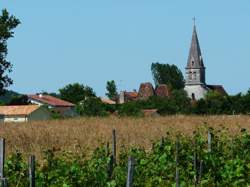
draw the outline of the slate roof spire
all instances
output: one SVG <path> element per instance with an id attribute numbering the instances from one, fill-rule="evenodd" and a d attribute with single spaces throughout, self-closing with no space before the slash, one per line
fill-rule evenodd
<path id="1" fill-rule="evenodd" d="M 192 37 L 191 44 L 189 52 L 188 60 L 186 69 L 193 68 L 205 68 L 203 62 L 201 51 L 197 34 L 196 28 L 195 19 L 194 20 L 193 32 Z"/>

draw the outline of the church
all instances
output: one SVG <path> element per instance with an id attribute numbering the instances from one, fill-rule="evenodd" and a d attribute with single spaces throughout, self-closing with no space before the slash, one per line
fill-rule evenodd
<path id="1" fill-rule="evenodd" d="M 195 22 L 194 24 L 192 38 L 189 53 L 185 74 L 186 75 L 185 82 L 185 87 L 184 89 L 192 100 L 198 100 L 205 97 L 206 93 L 211 90 L 219 93 L 223 95 L 227 95 L 226 91 L 225 90 L 222 85 L 210 85 L 206 84 L 206 77 L 205 73 L 206 69 L 203 60 L 201 51 L 197 34 Z"/>

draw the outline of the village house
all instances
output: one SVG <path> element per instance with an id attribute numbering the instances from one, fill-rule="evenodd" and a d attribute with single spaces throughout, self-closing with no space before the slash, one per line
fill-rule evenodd
<path id="1" fill-rule="evenodd" d="M 49 120 L 50 118 L 50 112 L 45 108 L 41 106 L 37 105 L 20 105 L 16 106 L 0 106 L 0 121 L 3 122 L 25 122 L 37 120 Z"/>
<path id="2" fill-rule="evenodd" d="M 43 105 L 47 106 L 50 109 L 64 117 L 73 117 L 78 116 L 78 115 L 75 110 L 75 105 L 67 101 L 54 97 L 50 95 L 42 94 L 36 94 L 34 95 L 28 95 L 28 100 L 31 104 L 35 104 L 40 106 Z"/>

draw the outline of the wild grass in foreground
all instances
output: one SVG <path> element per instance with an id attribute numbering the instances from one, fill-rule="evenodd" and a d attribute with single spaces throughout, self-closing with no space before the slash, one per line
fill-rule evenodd
<path id="1" fill-rule="evenodd" d="M 26 155 L 31 154 L 35 154 L 38 158 L 42 158 L 43 151 L 48 149 L 62 151 L 70 151 L 74 153 L 82 153 L 89 154 L 96 148 L 101 145 L 111 141 L 112 129 L 116 129 L 117 135 L 117 145 L 118 149 L 123 146 L 127 148 L 132 146 L 136 146 L 144 148 L 148 151 L 152 146 L 152 142 L 159 140 L 169 132 L 174 138 L 177 132 L 189 137 L 193 135 L 193 132 L 199 128 L 204 128 L 211 127 L 218 130 L 218 129 L 227 128 L 230 136 L 239 133 L 242 127 L 243 128 L 250 130 L 250 116 L 190 116 L 174 115 L 174 116 L 150 118 L 119 118 L 115 117 L 103 118 L 84 118 L 65 120 L 59 120 L 40 122 L 8 124 L 10 123 L 0 124 L 0 137 L 5 138 L 7 146 L 7 154 L 9 154 L 18 151 Z"/>

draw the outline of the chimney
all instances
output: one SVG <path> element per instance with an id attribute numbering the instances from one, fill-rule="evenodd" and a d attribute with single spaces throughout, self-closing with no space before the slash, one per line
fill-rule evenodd
<path id="1" fill-rule="evenodd" d="M 122 90 L 119 96 L 119 104 L 123 104 L 125 101 L 125 92 L 123 91 Z"/>

